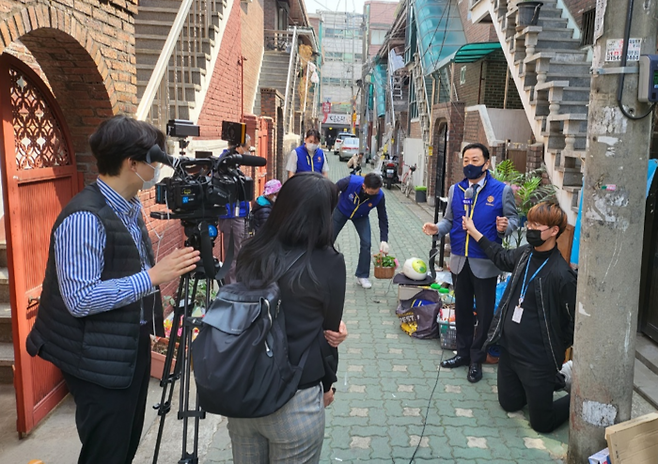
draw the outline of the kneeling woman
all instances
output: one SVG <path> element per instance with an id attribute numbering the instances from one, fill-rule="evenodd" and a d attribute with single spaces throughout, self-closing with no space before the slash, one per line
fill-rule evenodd
<path id="1" fill-rule="evenodd" d="M 344 257 L 333 248 L 332 212 L 338 202 L 338 191 L 334 183 L 317 173 L 303 172 L 289 179 L 280 190 L 269 217 L 257 234 L 244 244 L 237 258 L 237 280 L 252 288 L 263 288 L 273 282 L 278 282 L 281 294 L 281 310 L 285 313 L 290 363 L 298 366 L 304 358 L 302 375 L 296 394 L 282 408 L 270 415 L 258 418 L 228 418 L 228 426 L 235 464 L 301 463 L 319 463 L 325 427 L 325 409 L 333 400 L 332 382 L 336 381 L 338 354 L 336 347 L 347 335 L 346 327 L 341 323 L 346 285 L 346 271 Z M 291 257 L 302 255 L 290 268 Z"/>
<path id="2" fill-rule="evenodd" d="M 564 386 L 563 377 L 559 374 L 566 349 L 572 344 L 574 327 L 576 288 L 576 274 L 562 257 L 555 243 L 567 224 L 567 215 L 556 203 L 544 202 L 534 206 L 528 213 L 527 232 L 528 245 L 509 250 L 489 240 L 476 230 L 472 220 L 464 217 L 463 226 L 499 269 L 513 273 L 491 325 L 486 345 L 499 343 L 501 352 L 497 377 L 499 403 L 506 412 L 518 411 L 527 404 L 532 428 L 539 433 L 550 433 L 569 418 L 569 394 L 553 402 L 553 393 Z"/>

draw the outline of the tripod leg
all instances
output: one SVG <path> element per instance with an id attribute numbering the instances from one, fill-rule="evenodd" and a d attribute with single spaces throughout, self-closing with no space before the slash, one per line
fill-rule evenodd
<path id="1" fill-rule="evenodd" d="M 189 286 L 189 274 L 180 279 L 175 306 L 169 343 L 167 350 L 162 377 L 160 384 L 162 388 L 162 393 L 160 402 L 153 407 L 157 409 L 160 420 L 152 464 L 157 464 L 164 428 L 166 416 L 170 412 L 176 378 L 180 370 L 178 367 L 178 362 L 180 358 L 180 343 L 178 350 L 173 374 L 171 374 L 171 368 L 174 357 L 174 353 L 177 336 L 181 322 L 184 316 L 184 308 L 187 304 L 187 298 Z M 186 302 L 181 309 L 181 301 Z M 181 300 L 184 296 L 185 300 Z"/>

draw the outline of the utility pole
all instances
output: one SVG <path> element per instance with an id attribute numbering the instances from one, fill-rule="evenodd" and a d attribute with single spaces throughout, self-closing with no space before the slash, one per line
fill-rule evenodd
<path id="1" fill-rule="evenodd" d="M 607 40 L 623 40 L 628 19 L 633 18 L 629 38 L 642 38 L 640 53 L 655 54 L 658 11 L 656 2 L 626 0 L 601 2 L 608 5 L 605 12 L 597 11 L 597 26 L 603 13 L 602 33 L 594 43 L 585 168 L 577 298 L 575 312 L 575 333 L 568 464 L 582 464 L 593 453 L 607 446 L 604 437 L 605 427 L 631 419 L 633 380 L 645 209 L 645 194 L 652 116 L 637 120 L 625 116 L 617 104 L 617 92 L 622 62 L 605 62 Z M 638 74 L 624 74 L 623 100 L 626 114 L 638 116 L 649 111 L 649 105 L 637 101 Z M 636 66 L 637 62 L 627 62 L 626 68 Z M 627 6 L 631 6 L 631 16 L 627 15 Z"/>

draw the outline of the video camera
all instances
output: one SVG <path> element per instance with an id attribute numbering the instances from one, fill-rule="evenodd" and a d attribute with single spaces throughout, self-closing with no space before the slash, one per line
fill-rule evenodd
<path id="1" fill-rule="evenodd" d="M 211 152 L 195 152 L 195 158 L 183 157 L 175 158 L 166 154 L 156 145 L 149 150 L 147 157 L 148 162 L 159 161 L 174 168 L 174 174 L 156 184 L 156 203 L 166 205 L 171 212 L 152 212 L 152 217 L 164 219 L 206 220 L 215 221 L 219 216 L 227 213 L 227 205 L 253 200 L 253 179 L 241 172 L 238 166 L 263 166 L 267 163 L 263 157 L 236 154 L 235 147 L 245 144 L 246 132 L 246 124 L 224 121 L 222 128 L 222 139 L 228 141 L 231 148 L 218 157 L 213 157 Z M 187 145 L 185 138 L 189 136 L 199 136 L 199 127 L 186 120 L 170 120 L 167 125 L 167 135 L 179 138 L 182 153 Z"/>

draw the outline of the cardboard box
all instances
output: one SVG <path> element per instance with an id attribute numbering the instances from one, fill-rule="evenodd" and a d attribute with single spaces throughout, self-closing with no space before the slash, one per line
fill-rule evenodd
<path id="1" fill-rule="evenodd" d="M 588 464 L 610 464 L 610 459 L 608 447 L 592 455 L 588 459 Z"/>
<path id="2" fill-rule="evenodd" d="M 398 301 L 412 299 L 416 295 L 422 291 L 430 287 L 424 287 L 412 285 L 398 284 Z"/>
<path id="3" fill-rule="evenodd" d="M 606 428 L 605 435 L 609 450 L 612 464 L 654 464 L 658 463 L 658 413 L 652 413 L 615 425 Z"/>

